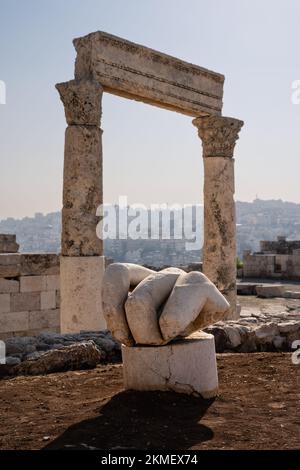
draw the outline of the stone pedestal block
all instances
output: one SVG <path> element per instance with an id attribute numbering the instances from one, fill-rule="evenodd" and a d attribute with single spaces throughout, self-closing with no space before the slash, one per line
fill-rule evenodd
<path id="1" fill-rule="evenodd" d="M 105 256 L 66 257 L 62 255 L 60 264 L 61 294 L 61 333 L 74 333 L 82 331 L 98 331 L 106 328 L 106 323 L 103 316 L 102 309 L 102 298 L 101 294 L 102 284 L 102 280 L 105 268 Z"/>
<path id="2" fill-rule="evenodd" d="M 218 381 L 214 337 L 203 332 L 198 332 L 182 340 L 178 340 L 163 346 L 140 346 L 128 347 L 122 344 L 122 351 L 124 382 L 125 389 L 130 389 L 144 391 L 152 391 L 156 390 L 167 391 L 172 391 L 200 396 L 207 399 L 216 396 L 218 388 Z"/>

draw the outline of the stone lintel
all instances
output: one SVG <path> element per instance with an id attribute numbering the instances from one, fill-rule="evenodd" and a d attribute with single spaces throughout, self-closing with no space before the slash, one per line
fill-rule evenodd
<path id="1" fill-rule="evenodd" d="M 223 92 L 224 76 L 209 70 L 143 46 L 103 32 L 99 31 L 73 40 L 77 54 L 75 69 L 75 79 L 80 79 L 92 77 L 103 86 L 104 91 L 182 113 L 190 116 L 211 115 L 221 115 Z"/>

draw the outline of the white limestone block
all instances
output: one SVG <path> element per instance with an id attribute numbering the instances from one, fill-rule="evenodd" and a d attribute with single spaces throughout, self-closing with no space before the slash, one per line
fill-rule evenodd
<path id="1" fill-rule="evenodd" d="M 106 323 L 102 311 L 102 303 L 101 290 L 104 271 L 105 260 L 104 256 L 61 256 L 60 265 L 61 291 L 61 333 L 73 333 L 83 331 L 101 330 L 106 328 Z"/>
<path id="2" fill-rule="evenodd" d="M 41 304 L 40 292 L 19 292 L 15 293 L 11 293 L 10 300 L 10 304 L 11 312 L 18 312 L 36 310 L 40 310 Z"/>
<path id="3" fill-rule="evenodd" d="M 56 291 L 54 290 L 50 291 L 42 291 L 41 294 L 41 310 L 55 309 L 56 307 Z"/>
<path id="4" fill-rule="evenodd" d="M 0 313 L 5 313 L 10 312 L 10 294 L 8 293 L 4 294 L 0 294 Z"/>
<path id="5" fill-rule="evenodd" d="M 20 279 L 20 292 L 35 292 L 42 291 L 46 290 L 46 277 L 44 276 L 21 276 Z"/>
<path id="6" fill-rule="evenodd" d="M 285 289 L 284 285 L 278 284 L 274 284 L 272 285 L 267 285 L 257 286 L 256 288 L 256 292 L 258 296 L 258 297 L 267 298 L 284 297 L 285 295 Z"/>
<path id="7" fill-rule="evenodd" d="M 59 327 L 60 323 L 60 309 L 50 309 L 49 310 L 37 311 L 33 311 L 29 312 L 29 330 L 40 330 L 42 331 L 46 329 L 51 328 Z"/>
<path id="8" fill-rule="evenodd" d="M 0 294 L 5 293 L 19 292 L 20 288 L 20 284 L 18 280 L 5 279 L 1 279 L 0 277 Z"/>
<path id="9" fill-rule="evenodd" d="M 183 273 L 179 276 L 159 318 L 159 324 L 162 335 L 165 341 L 169 341 L 179 335 L 184 336 L 224 318 L 230 306 L 225 298 L 205 275 L 199 272 Z"/>
<path id="10" fill-rule="evenodd" d="M 29 311 L 22 311 L 16 312 L 4 313 L 0 315 L 0 328 L 1 334 L 7 333 L 11 333 L 11 337 L 13 333 L 22 331 L 25 336 L 29 329 Z"/>
<path id="11" fill-rule="evenodd" d="M 60 290 L 60 275 L 47 275 L 46 277 L 45 275 L 46 283 L 46 289 L 47 291 Z"/>
<path id="12" fill-rule="evenodd" d="M 132 347 L 122 346 L 124 385 L 125 389 L 151 391 L 155 390 L 172 391 L 200 396 L 208 399 L 216 396 L 218 388 L 218 380 L 214 339 L 213 335 L 200 332 L 184 339 L 176 341 L 164 346 L 138 346 Z"/>

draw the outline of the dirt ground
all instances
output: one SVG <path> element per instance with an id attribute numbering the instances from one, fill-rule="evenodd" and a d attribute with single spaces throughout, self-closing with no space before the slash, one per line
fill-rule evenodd
<path id="1" fill-rule="evenodd" d="M 300 299 L 295 299 L 275 298 L 267 299 L 259 298 L 255 296 L 244 296 L 238 295 L 238 301 L 242 307 L 242 313 L 246 314 L 246 313 L 250 316 L 251 314 L 260 313 L 267 315 L 273 315 L 279 314 L 285 312 L 289 313 L 300 312 Z"/>
<path id="2" fill-rule="evenodd" d="M 249 354 L 223 354 L 218 356 L 218 365 L 220 385 L 219 395 L 215 400 L 207 401 L 194 397 L 168 392 L 142 392 L 124 391 L 122 387 L 122 365 L 101 365 L 93 370 L 52 374 L 47 376 L 19 377 L 0 381 L 0 449 L 86 449 L 90 448 L 107 449 L 211 449 L 300 449 L 300 365 L 292 365 L 291 354 L 253 353 Z"/>

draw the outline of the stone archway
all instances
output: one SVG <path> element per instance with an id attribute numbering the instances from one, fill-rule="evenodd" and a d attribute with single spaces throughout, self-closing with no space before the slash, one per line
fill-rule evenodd
<path id="1" fill-rule="evenodd" d="M 103 202 L 102 181 L 101 105 L 103 92 L 107 92 L 185 114 L 194 118 L 193 123 L 197 128 L 203 145 L 204 175 L 204 272 L 218 287 L 231 303 L 232 317 L 236 317 L 236 232 L 234 194 L 234 163 L 233 154 L 236 141 L 243 122 L 236 119 L 221 116 L 224 76 L 206 69 L 103 32 L 95 32 L 73 41 L 77 52 L 74 80 L 56 85 L 65 109 L 67 125 L 65 138 L 62 226 L 61 277 L 61 328 L 63 332 L 71 332 L 105 328 L 105 323 L 102 315 L 101 296 L 101 281 L 104 270 L 104 262 L 102 242 L 96 235 L 97 216 L 96 209 Z"/>

